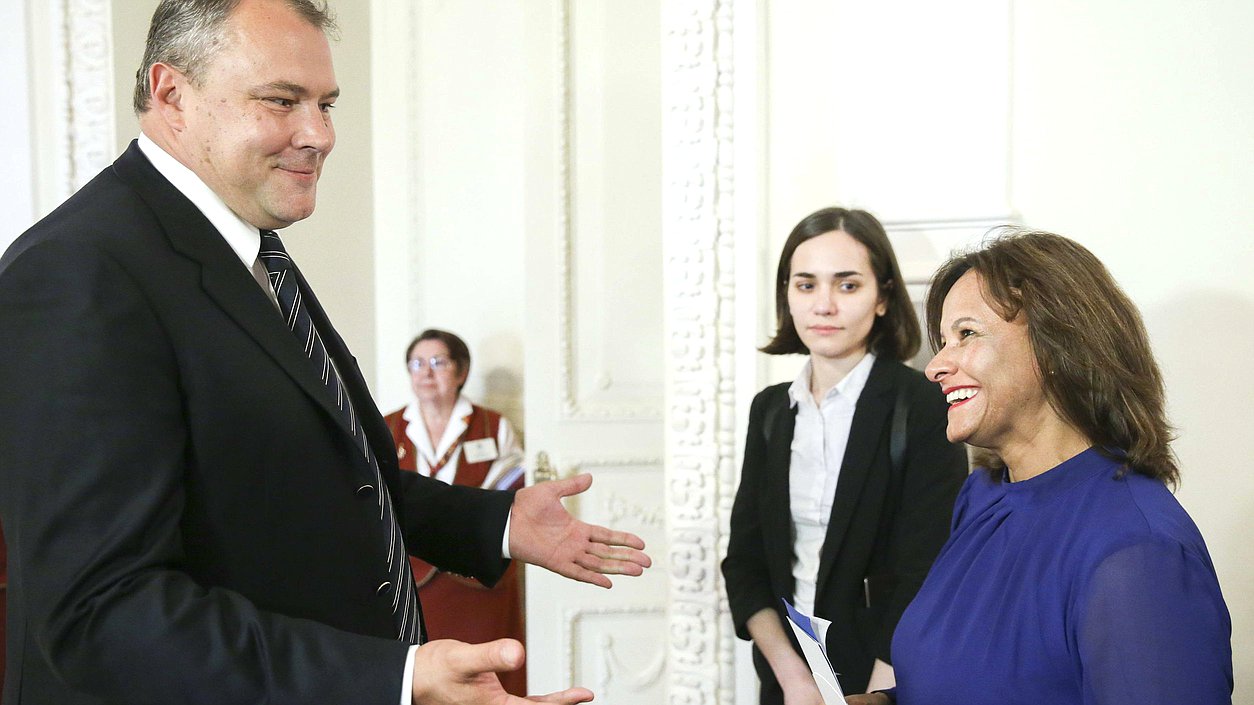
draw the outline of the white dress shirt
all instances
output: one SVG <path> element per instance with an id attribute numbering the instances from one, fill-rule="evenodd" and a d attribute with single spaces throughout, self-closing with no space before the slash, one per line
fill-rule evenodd
<path id="1" fill-rule="evenodd" d="M 790 405 L 797 408 L 790 458 L 789 475 L 790 512 L 794 531 L 793 543 L 795 559 L 792 568 L 795 584 L 793 599 L 795 607 L 808 614 L 813 614 L 821 552 L 825 541 L 834 497 L 858 399 L 864 388 L 875 360 L 874 354 L 868 352 L 817 404 L 810 391 L 812 363 L 808 361 L 789 389 Z"/>
<path id="2" fill-rule="evenodd" d="M 157 170 L 179 191 L 192 202 L 211 223 L 241 260 L 245 267 L 250 269 L 257 260 L 260 248 L 260 229 L 242 219 L 229 208 L 222 199 L 193 172 L 157 145 L 146 135 L 141 133 L 137 140 L 139 148 Z"/>
<path id="3" fill-rule="evenodd" d="M 279 305 L 275 291 L 269 286 L 265 268 L 259 261 L 260 241 L 260 230 L 235 214 L 215 192 L 211 189 L 193 172 L 159 147 L 146 135 L 141 133 L 137 141 L 141 151 L 159 172 L 201 211 L 236 254 L 277 309 Z"/>

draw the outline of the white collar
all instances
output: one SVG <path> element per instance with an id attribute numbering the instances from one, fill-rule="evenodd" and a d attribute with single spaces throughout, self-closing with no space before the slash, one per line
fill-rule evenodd
<path id="1" fill-rule="evenodd" d="M 141 132 L 137 140 L 139 148 L 155 168 L 205 216 L 230 246 L 247 268 L 251 269 L 258 256 L 260 248 L 260 230 L 242 219 L 227 206 L 223 200 L 190 169 L 181 163 Z"/>
<path id="2" fill-rule="evenodd" d="M 404 409 L 402 417 L 407 423 L 406 434 L 414 444 L 416 449 L 431 462 L 445 452 L 467 427 L 467 419 L 473 412 L 473 406 L 469 399 L 460 393 L 452 410 L 442 438 L 433 447 L 433 441 L 429 438 L 421 413 L 419 403 L 416 399 L 411 400 Z"/>
<path id="3" fill-rule="evenodd" d="M 868 351 L 860 361 L 835 385 L 824 395 L 824 400 L 829 399 L 838 394 L 853 400 L 858 400 L 867 382 L 876 358 L 874 354 Z M 804 366 L 789 388 L 790 407 L 795 407 L 802 398 L 812 398 L 810 391 L 810 382 L 812 366 L 812 360 L 808 359 Z"/>

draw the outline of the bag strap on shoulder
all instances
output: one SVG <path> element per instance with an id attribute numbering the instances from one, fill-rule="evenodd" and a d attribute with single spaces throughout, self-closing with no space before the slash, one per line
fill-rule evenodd
<path id="1" fill-rule="evenodd" d="M 908 385 L 902 382 L 898 388 L 894 404 L 891 425 L 889 447 L 892 474 L 894 479 L 900 478 L 904 472 L 904 460 L 907 442 L 907 421 L 910 405 Z"/>

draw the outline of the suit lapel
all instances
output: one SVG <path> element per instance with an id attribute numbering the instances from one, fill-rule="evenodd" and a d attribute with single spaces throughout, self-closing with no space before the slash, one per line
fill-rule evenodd
<path id="1" fill-rule="evenodd" d="M 196 206 L 163 177 L 133 143 L 114 165 L 114 171 L 148 203 L 174 250 L 199 264 L 201 268 L 201 285 L 206 294 L 261 347 L 296 384 L 349 436 L 350 432 L 343 423 L 324 384 L 318 377 L 296 338 L 286 328 L 271 302 L 228 244 Z M 339 340 L 327 322 L 314 320 L 323 334 Z M 357 405 L 356 388 L 350 390 L 350 396 Z"/>
<path id="2" fill-rule="evenodd" d="M 387 473 L 386 469 L 397 466 L 395 447 L 392 435 L 376 406 L 354 357 L 338 334 L 298 267 L 292 265 L 304 294 L 304 302 L 315 326 L 323 337 L 323 342 L 340 375 L 341 380 L 373 451 L 388 484 L 394 484 L 397 472 Z M 393 486 L 393 496 L 397 496 L 399 487 Z M 340 425 L 347 433 L 351 432 L 346 426 Z M 329 414 L 332 409 L 328 401 L 327 407 Z M 338 422 L 339 416 L 333 413 Z"/>
<path id="3" fill-rule="evenodd" d="M 827 532 L 823 546 L 816 584 L 816 594 L 820 593 L 833 568 L 835 557 L 842 544 L 855 508 L 861 497 L 864 485 L 873 468 L 876 451 L 891 412 L 891 361 L 877 357 L 862 393 L 857 403 L 834 497 Z"/>

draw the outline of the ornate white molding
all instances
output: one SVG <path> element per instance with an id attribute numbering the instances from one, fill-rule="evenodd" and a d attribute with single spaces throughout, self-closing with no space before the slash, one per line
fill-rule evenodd
<path id="1" fill-rule="evenodd" d="M 111 162 L 115 155 L 111 14 L 109 0 L 52 0 L 45 2 L 26 0 L 29 19 L 29 32 L 33 149 L 33 166 L 37 186 L 36 210 L 41 213 L 54 208 Z"/>
<path id="2" fill-rule="evenodd" d="M 898 253 L 899 265 L 907 285 L 926 285 L 936 268 L 955 250 L 977 243 L 991 231 L 1001 226 L 1016 225 L 1021 222 L 1017 215 L 1012 213 L 994 213 L 975 217 L 945 220 L 885 220 L 883 224 Z M 918 247 L 902 241 L 908 239 L 924 246 Z M 905 253 L 919 253 L 912 256 Z"/>
<path id="3" fill-rule="evenodd" d="M 65 45 L 68 67 L 69 93 L 65 108 L 69 158 L 67 187 L 71 193 L 82 186 L 115 158 L 114 75 L 112 57 L 111 24 L 111 5 L 109 0 L 70 0 L 65 7 Z"/>
<path id="4" fill-rule="evenodd" d="M 663 463 L 663 459 L 655 456 L 602 456 L 598 457 L 571 457 L 564 463 L 569 469 L 569 474 L 577 474 L 585 470 L 612 468 L 623 470 L 651 470 L 660 469 Z"/>
<path id="5" fill-rule="evenodd" d="M 665 298 L 667 511 L 671 577 L 668 701 L 685 705 L 727 705 L 734 700 L 732 636 L 718 563 L 734 487 L 734 241 L 734 141 L 733 0 L 684 0 L 664 5 L 664 191 L 663 222 Z"/>
<path id="6" fill-rule="evenodd" d="M 563 636 L 563 666 L 562 683 L 574 683 L 580 655 L 576 652 L 577 634 L 583 620 L 604 617 L 627 616 L 644 617 L 665 617 L 666 607 L 661 605 L 617 605 L 619 606 L 585 607 L 566 610 L 563 622 L 568 627 Z M 664 671 L 666 662 L 666 649 L 657 648 L 657 655 L 642 669 L 631 671 L 624 667 L 614 648 L 614 642 L 610 632 L 599 635 L 597 647 L 602 666 L 595 693 L 607 693 L 617 678 L 634 691 L 639 691 L 656 683 Z M 632 642 L 629 647 L 635 652 L 647 651 L 651 646 Z"/>
<path id="7" fill-rule="evenodd" d="M 630 521 L 640 525 L 661 529 L 664 525 L 664 508 L 660 506 L 647 506 L 612 491 L 603 500 L 603 514 L 606 518 L 605 524 L 616 527 L 625 526 Z"/>
<path id="8" fill-rule="evenodd" d="M 663 529 L 665 522 L 665 506 L 643 504 L 636 500 L 611 490 L 603 496 L 599 504 L 601 512 L 598 521 L 611 526 L 622 527 L 632 522 L 653 529 Z M 632 473 L 660 473 L 664 470 L 662 457 L 608 457 L 573 459 L 568 462 L 560 475 L 567 476 L 595 470 Z"/>
<path id="9" fill-rule="evenodd" d="M 572 179 L 574 153 L 572 146 L 574 109 L 571 82 L 572 59 L 571 54 L 572 37 L 571 12 L 572 0 L 560 0 L 557 4 L 556 60 L 558 101 L 558 113 L 555 117 L 557 153 L 556 165 L 557 183 L 558 284 L 560 301 L 558 327 L 559 343 L 558 378 L 562 420 L 658 420 L 662 415 L 661 409 L 652 404 L 590 404 L 580 399 L 577 360 L 578 351 L 575 306 L 575 236 L 573 220 L 574 194 Z M 598 377 L 599 386 L 604 388 L 613 383 L 607 373 L 603 372 Z"/>
<path id="10" fill-rule="evenodd" d="M 664 649 L 657 650 L 652 661 L 642 669 L 632 672 L 621 660 L 616 649 L 614 636 L 611 632 L 599 634 L 597 647 L 601 658 L 601 676 L 598 680 L 598 688 L 596 692 L 607 692 L 616 679 L 625 682 L 628 689 L 633 692 L 639 692 L 653 685 L 659 681 L 664 670 L 666 653 Z M 638 652 L 640 645 L 633 643 L 629 648 Z"/>

